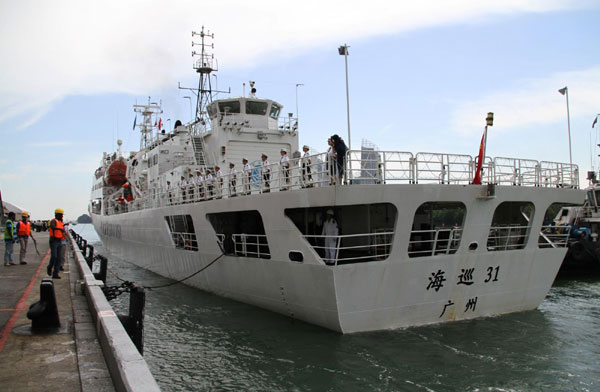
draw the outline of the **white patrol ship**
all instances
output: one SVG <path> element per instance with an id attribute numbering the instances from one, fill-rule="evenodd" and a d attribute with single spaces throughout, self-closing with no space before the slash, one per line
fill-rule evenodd
<path id="1" fill-rule="evenodd" d="M 305 156 L 299 151 L 297 118 L 282 116 L 282 104 L 253 95 L 214 100 L 209 77 L 215 70 L 212 56 L 207 54 L 205 41 L 213 36 L 200 32 L 202 51 L 194 69 L 199 73 L 196 120 L 189 124 L 176 123 L 173 131 L 165 132 L 154 125 L 162 109 L 155 103 L 133 107 L 143 117 L 139 152 L 105 154 L 95 174 L 89 209 L 96 229 L 108 250 L 146 269 L 197 288 L 344 333 L 406 327 L 534 309 L 545 299 L 566 253 L 567 232 L 549 232 L 543 224 L 546 213 L 556 210 L 556 203 L 582 203 L 585 193 L 579 189 L 576 165 L 509 158 L 484 158 L 482 185 L 473 185 L 477 170 L 476 159 L 466 155 L 380 151 L 368 146 L 346 153 L 341 172 L 327 154 Z M 332 210 L 338 231 L 322 233 L 328 210 Z M 282 150 L 286 150 L 290 160 L 281 165 Z"/>

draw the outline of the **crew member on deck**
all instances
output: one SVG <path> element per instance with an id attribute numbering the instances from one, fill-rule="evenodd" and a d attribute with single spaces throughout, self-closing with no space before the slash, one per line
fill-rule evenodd
<path id="1" fill-rule="evenodd" d="M 223 190 L 224 182 L 223 174 L 219 166 L 215 166 L 216 173 L 215 174 L 217 186 L 217 198 L 221 198 Z"/>
<path id="2" fill-rule="evenodd" d="M 187 181 L 188 187 L 189 199 L 191 203 L 192 202 L 194 201 L 195 194 L 196 182 L 193 173 L 190 173 L 189 176 L 188 183 Z"/>
<path id="3" fill-rule="evenodd" d="M 206 175 L 206 179 L 205 179 L 207 190 L 207 195 L 208 199 L 212 199 L 214 194 L 213 189 L 213 177 L 210 170 L 208 169 L 207 168 Z"/>
<path id="4" fill-rule="evenodd" d="M 270 168 L 269 166 L 270 164 L 267 159 L 269 157 L 265 154 L 261 154 L 262 164 L 262 168 L 263 192 L 266 193 L 270 192 Z"/>
<path id="5" fill-rule="evenodd" d="M 282 187 L 282 190 L 289 190 L 290 180 L 290 164 L 286 149 L 281 149 L 280 152 L 281 155 L 280 164 L 282 172 L 282 176 L 284 180 L 285 184 L 286 185 Z"/>
<path id="6" fill-rule="evenodd" d="M 185 203 L 186 201 L 186 195 L 187 181 L 186 181 L 184 176 L 181 176 L 180 182 L 179 187 L 180 185 L 180 190 L 182 199 L 182 203 Z"/>
<path id="7" fill-rule="evenodd" d="M 229 195 L 232 197 L 236 196 L 237 172 L 235 168 L 235 164 L 232 162 L 230 162 L 229 167 Z"/>
<path id="8" fill-rule="evenodd" d="M 303 187 L 312 187 L 311 162 L 309 148 L 307 145 L 303 145 L 302 167 L 302 173 Z"/>
<path id="9" fill-rule="evenodd" d="M 55 279 L 60 279 L 59 270 L 61 266 L 60 254 L 61 242 L 65 235 L 65 230 L 63 220 L 64 210 L 58 207 L 55 211 L 55 218 L 51 220 L 49 228 L 49 237 L 51 253 L 51 257 L 50 262 L 47 268 L 47 273 Z"/>
<path id="10" fill-rule="evenodd" d="M 334 217 L 334 211 L 331 209 L 327 209 L 327 220 L 323 223 L 322 236 L 325 236 L 324 240 L 325 254 L 324 260 L 327 265 L 335 265 L 337 257 L 338 240 L 339 230 L 338 225 Z"/>
<path id="11" fill-rule="evenodd" d="M 198 196 L 200 200 L 204 200 L 205 195 L 204 192 L 204 178 L 203 178 L 201 170 L 196 170 L 196 176 L 195 183 L 197 187 L 198 191 Z"/>
<path id="12" fill-rule="evenodd" d="M 243 167 L 243 175 L 244 189 L 244 193 L 247 195 L 251 193 L 251 185 L 252 169 L 250 165 L 248 164 L 248 160 L 245 158 L 242 159 Z"/>

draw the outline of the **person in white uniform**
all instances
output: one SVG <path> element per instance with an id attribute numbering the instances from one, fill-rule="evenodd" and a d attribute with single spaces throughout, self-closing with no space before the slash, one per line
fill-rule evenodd
<path id="1" fill-rule="evenodd" d="M 280 154 L 281 154 L 280 165 L 282 171 L 281 176 L 284 180 L 285 186 L 282 185 L 284 184 L 279 184 L 282 186 L 282 190 L 289 190 L 290 180 L 290 164 L 286 149 L 281 149 Z"/>
<path id="2" fill-rule="evenodd" d="M 197 198 L 200 200 L 204 200 L 205 195 L 204 192 L 204 179 L 200 170 L 196 170 L 196 177 L 195 181 L 197 188 Z"/>
<path id="3" fill-rule="evenodd" d="M 301 160 L 302 164 L 302 175 L 303 187 L 312 187 L 311 163 L 309 148 L 307 145 L 303 145 L 303 151 L 304 153 Z"/>
<path id="4" fill-rule="evenodd" d="M 269 161 L 267 160 L 268 156 L 266 154 L 262 154 L 261 156 L 262 162 L 262 169 L 263 193 L 271 192 L 270 191 L 270 169 L 269 165 L 270 165 Z"/>
<path id="5" fill-rule="evenodd" d="M 334 217 L 334 211 L 331 209 L 327 209 L 327 218 L 323 225 L 322 236 L 325 236 L 324 243 L 325 251 L 325 255 L 324 260 L 327 265 L 334 265 L 336 262 L 336 258 L 338 243 L 338 238 L 334 238 L 339 235 L 339 230 L 338 225 Z"/>
<path id="6" fill-rule="evenodd" d="M 215 166 L 215 172 L 216 182 L 217 198 L 221 198 L 223 193 L 224 183 L 224 177 L 222 172 L 219 166 Z"/>
<path id="7" fill-rule="evenodd" d="M 232 161 L 229 165 L 229 194 L 232 198 L 236 196 L 237 174 L 237 170 L 235 169 L 235 165 Z"/>
<path id="8" fill-rule="evenodd" d="M 208 199 L 212 199 L 214 195 L 213 186 L 214 188 L 213 181 L 213 177 L 210 170 L 208 169 L 207 168 L 205 181 L 207 189 L 207 197 Z"/>
<path id="9" fill-rule="evenodd" d="M 194 176 L 192 173 L 189 173 L 189 178 L 187 182 L 188 186 L 188 193 L 190 202 L 193 202 L 197 196 L 195 192 L 196 184 Z"/>
<path id="10" fill-rule="evenodd" d="M 247 195 L 251 193 L 251 185 L 252 169 L 248 162 L 249 161 L 245 158 L 242 159 L 243 167 L 243 173 L 244 193 Z"/>

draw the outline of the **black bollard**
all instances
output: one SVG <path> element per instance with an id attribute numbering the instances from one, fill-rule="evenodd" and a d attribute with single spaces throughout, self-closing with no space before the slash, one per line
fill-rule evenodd
<path id="1" fill-rule="evenodd" d="M 118 316 L 128 334 L 142 356 L 143 354 L 143 333 L 144 325 L 143 325 L 145 305 L 145 295 L 144 288 L 142 287 L 133 286 L 130 293 L 129 315 L 120 315 Z"/>
<path id="2" fill-rule="evenodd" d="M 31 305 L 27 313 L 27 317 L 32 320 L 31 331 L 47 331 L 61 328 L 53 283 L 52 279 L 47 278 L 42 280 L 40 287 L 40 301 Z"/>
<path id="3" fill-rule="evenodd" d="M 106 286 L 106 280 L 108 264 L 108 259 L 105 257 L 101 255 L 97 255 L 97 258 L 100 262 L 100 270 L 98 273 L 94 273 L 94 277 L 98 280 L 101 280 Z M 92 269 L 91 265 L 89 269 Z"/>
<path id="4" fill-rule="evenodd" d="M 84 252 L 84 256 L 86 259 L 88 263 L 88 265 L 92 264 L 94 259 L 94 249 L 93 245 L 89 245 L 88 243 L 87 247 L 87 251 L 88 252 Z M 87 256 L 86 254 L 87 253 Z"/>

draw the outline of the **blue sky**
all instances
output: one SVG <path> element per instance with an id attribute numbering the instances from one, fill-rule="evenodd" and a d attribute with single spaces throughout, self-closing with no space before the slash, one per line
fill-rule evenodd
<path id="1" fill-rule="evenodd" d="M 104 151 L 114 151 L 117 137 L 125 141 L 125 151 L 139 148 L 139 136 L 131 130 L 134 117 L 132 104 L 146 102 L 148 96 L 162 101 L 164 119 L 189 121 L 189 92 L 177 89 L 178 82 L 185 86 L 197 85 L 191 57 L 191 30 L 199 31 L 203 24 L 215 34 L 215 56 L 219 60 L 218 87 L 242 96 L 242 83 L 255 80 L 259 96 L 275 99 L 285 106 L 284 112 L 296 112 L 296 91 L 301 122 L 300 143 L 324 152 L 328 135 L 336 132 L 347 139 L 344 60 L 337 52 L 338 45 L 349 44 L 349 61 L 352 146 L 357 149 L 366 138 L 383 150 L 476 154 L 488 110 L 496 114 L 488 139 L 487 155 L 569 162 L 565 97 L 556 90 L 569 86 L 573 159 L 583 173 L 590 169 L 590 137 L 594 146 L 598 137 L 590 125 L 600 110 L 600 1 L 421 1 L 417 4 L 393 3 L 377 0 L 363 2 L 330 0 L 291 2 L 265 0 L 252 2 L 224 1 L 206 5 L 189 1 L 113 1 L 99 2 L 61 0 L 49 2 L 24 1 L 0 3 L 0 126 L 3 143 L 0 158 L 0 189 L 3 199 L 30 211 L 33 219 L 50 217 L 56 207 L 64 208 L 70 220 L 86 212 L 93 173 Z"/>

